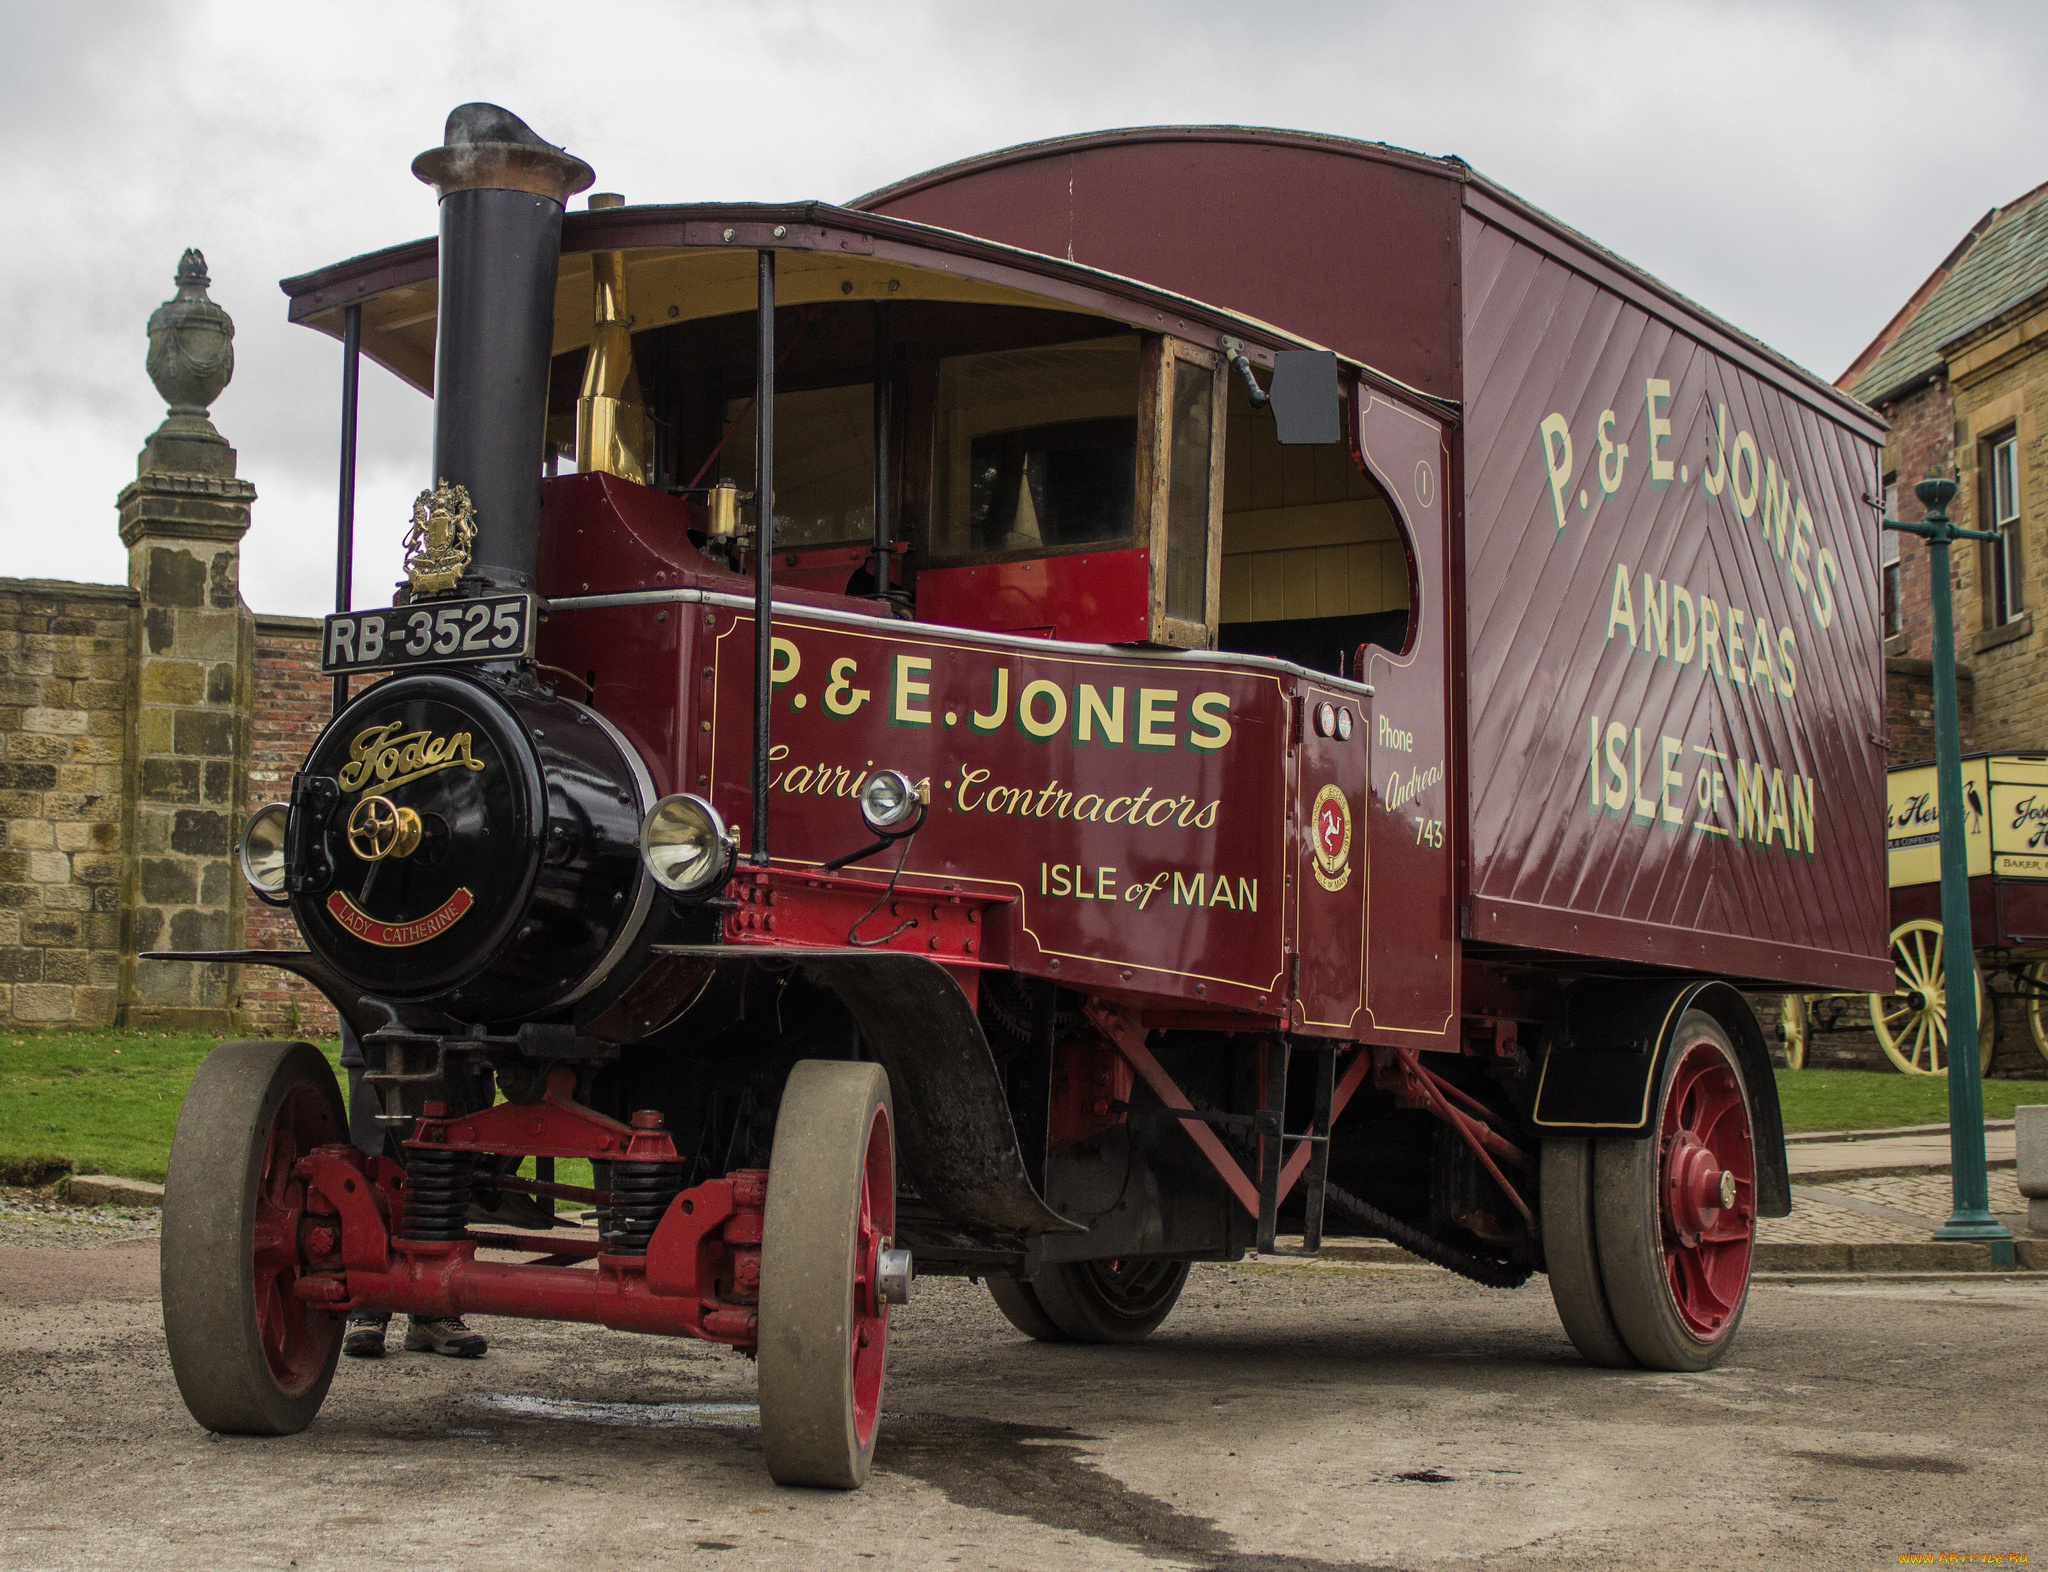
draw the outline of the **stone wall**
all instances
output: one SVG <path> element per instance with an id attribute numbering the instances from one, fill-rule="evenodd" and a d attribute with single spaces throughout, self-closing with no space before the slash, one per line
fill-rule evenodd
<path id="1" fill-rule="evenodd" d="M 2048 625 L 2048 305 L 2011 312 L 1947 347 L 1956 411 L 1954 442 L 1959 489 L 1950 512 L 1959 524 L 1990 528 L 1985 441 L 2008 430 L 2018 436 L 2023 614 L 2015 621 L 1996 626 L 1991 598 L 1990 545 L 1959 546 L 1956 606 L 1958 656 L 1971 662 L 1976 678 L 1977 727 L 1980 747 L 2001 750 L 2048 750 L 2048 649 L 2036 635 L 2036 623 Z"/>
<path id="2" fill-rule="evenodd" d="M 322 624 L 316 619 L 258 616 L 255 621 L 255 695 L 248 774 L 249 811 L 267 802 L 288 800 L 292 777 L 331 714 L 332 684 L 317 671 Z M 333 1010 L 315 988 L 298 976 L 268 967 L 243 967 L 240 1012 L 250 1028 L 274 1035 L 329 1035 L 339 1030 Z M 249 949 L 289 949 L 303 947 L 289 911 L 268 905 L 250 893 L 246 895 L 245 926 Z"/>
<path id="3" fill-rule="evenodd" d="M 0 580 L 0 814 L 6 825 L 0 848 L 0 1019 L 12 1024 L 104 1026 L 116 1020 L 121 956 L 120 881 L 129 667 L 139 596 L 126 587 L 50 581 Z"/>

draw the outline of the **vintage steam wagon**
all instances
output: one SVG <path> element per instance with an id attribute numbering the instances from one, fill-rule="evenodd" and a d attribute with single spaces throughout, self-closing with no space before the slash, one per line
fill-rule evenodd
<path id="1" fill-rule="evenodd" d="M 1875 465 L 1880 427 L 1864 409 L 1458 163 L 1330 138 L 1234 129 L 1132 131 L 1026 147 L 937 171 L 852 205 L 563 206 L 593 174 L 498 108 L 468 105 L 413 168 L 439 191 L 441 234 L 285 282 L 291 314 L 434 394 L 436 452 L 396 601 L 328 620 L 326 664 L 360 683 L 242 845 L 250 883 L 295 916 L 306 950 L 208 957 L 298 969 L 354 1024 L 390 1146 L 351 1146 L 334 1077 L 310 1046 L 227 1044 L 194 1081 L 171 1158 L 164 1257 L 165 1320 L 179 1385 L 199 1422 L 222 1432 L 295 1432 L 322 1404 L 347 1309 L 539 1317 L 708 1339 L 756 1353 L 765 1460 L 783 1483 L 858 1485 L 873 1452 L 891 1313 L 916 1273 L 977 1276 L 1029 1337 L 1121 1343 L 1155 1328 L 1198 1262 L 1339 1232 L 1383 1236 L 1487 1285 L 1546 1272 L 1569 1337 L 1594 1365 L 1701 1369 L 1727 1349 L 1744 1309 L 1756 1222 L 1789 1207 L 1779 1117 L 1763 1034 L 1737 986 L 1887 988 Z M 592 1206 L 596 1230 L 479 1223 L 517 1194 Z M 550 1177 L 571 1157 L 594 1164 L 587 1187 Z"/>

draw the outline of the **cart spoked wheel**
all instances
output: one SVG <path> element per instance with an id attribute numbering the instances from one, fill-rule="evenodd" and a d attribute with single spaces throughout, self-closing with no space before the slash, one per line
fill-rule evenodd
<path id="1" fill-rule="evenodd" d="M 1615 1328 L 1638 1364 L 1655 1370 L 1702 1371 L 1717 1362 L 1733 1340 L 1745 1307 L 1754 1253 L 1756 1214 L 1754 1134 L 1747 1087 L 1731 1043 L 1719 1025 L 1703 1011 L 1688 1011 L 1680 1020 L 1661 1075 L 1650 1139 L 1598 1141 L 1594 1154 L 1594 1216 L 1600 1275 Z"/>
<path id="2" fill-rule="evenodd" d="M 778 1484 L 850 1489 L 862 1485 L 869 1471 L 878 1429 L 887 1345 L 889 1304 L 882 1297 L 879 1259 L 894 1229 L 895 1171 L 892 1100 L 886 1072 L 872 1064 L 812 1060 L 795 1065 L 782 1096 L 771 1159 L 762 1246 L 758 1385 L 764 1455 L 770 1474 Z"/>
<path id="3" fill-rule="evenodd" d="M 2048 961 L 2034 963 L 2025 970 L 2024 978 L 2027 1001 L 2027 1013 L 2030 1032 L 2035 1045 L 2044 1058 L 2048 1058 Z"/>
<path id="4" fill-rule="evenodd" d="M 1553 1301 L 1570 1340 L 1586 1362 L 1601 1368 L 1634 1368 L 1637 1363 L 1615 1325 L 1600 1270 L 1593 1208 L 1594 1140 L 1580 1138 L 1548 1138 L 1542 1144 L 1540 1173 L 1541 1217 L 1546 1269 Z"/>
<path id="5" fill-rule="evenodd" d="M 1150 1259 L 1062 1263 L 1041 1268 L 1029 1284 L 1048 1319 L 1067 1340 L 1084 1343 L 1135 1343 L 1148 1337 L 1171 1313 L 1190 1275 L 1188 1262 Z"/>
<path id="6" fill-rule="evenodd" d="M 1038 1341 L 1063 1342 L 1070 1340 L 1047 1313 L 1031 1281 L 1019 1278 L 992 1277 L 986 1280 L 986 1286 L 999 1309 L 1012 1326 L 1028 1337 Z"/>
<path id="7" fill-rule="evenodd" d="M 218 1434 L 287 1435 L 306 1429 L 324 1401 L 340 1352 L 341 1319 L 298 1300 L 292 1289 L 299 1272 L 299 1226 L 306 1194 L 294 1171 L 302 1155 L 345 1140 L 345 1117 L 334 1073 L 319 1051 L 307 1044 L 255 1041 L 223 1043 L 208 1056 L 194 1078 L 181 1108 L 168 1164 L 163 1210 L 160 1279 L 168 1353 L 181 1395 L 197 1423 Z"/>
<path id="8" fill-rule="evenodd" d="M 1942 923 L 1929 919 L 1912 919 L 1893 929 L 1890 945 L 1897 983 L 1891 994 L 1871 994 L 1869 1006 L 1873 1030 L 1883 1052 L 1900 1071 L 1910 1074 L 1946 1075 L 1949 1051 Z M 1995 1020 L 1980 970 L 1972 961 L 1979 1028 L 1980 1069 L 1989 1071 L 1995 1045 Z"/>
<path id="9" fill-rule="evenodd" d="M 1799 994 L 1786 994 L 1781 997 L 1779 1031 L 1784 1051 L 1786 1069 L 1803 1070 L 1810 1042 L 1811 1027 L 1807 1013 L 1806 996 Z"/>

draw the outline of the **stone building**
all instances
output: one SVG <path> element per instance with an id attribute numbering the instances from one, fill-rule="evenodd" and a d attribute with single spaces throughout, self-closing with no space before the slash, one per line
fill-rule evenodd
<path id="1" fill-rule="evenodd" d="M 1960 544 L 1951 554 L 1958 660 L 1971 679 L 1962 686 L 1966 749 L 2048 750 L 2048 647 L 2033 640 L 2036 614 L 2048 617 L 2048 360 L 2048 185 L 1984 215 L 1847 370 L 1837 385 L 1878 409 L 1894 428 L 1882 460 L 1887 516 L 1911 520 L 1923 514 L 1911 488 L 1933 468 L 1955 473 L 1960 484 L 1950 515 L 1964 525 L 2000 531 L 2000 543 Z M 1886 534 L 1887 686 L 1895 763 L 1932 756 L 1924 698 L 1931 627 L 1926 548 L 1916 537 Z"/>
<path id="2" fill-rule="evenodd" d="M 1950 553 L 1963 750 L 2048 751 L 2048 637 L 2034 639 L 2036 617 L 2048 618 L 2048 184 L 1982 216 L 1837 382 L 1840 387 L 1875 407 L 1892 425 L 1881 466 L 1886 516 L 1912 521 L 1924 515 L 1912 487 L 1932 469 L 1954 474 L 1960 486 L 1949 513 L 1958 524 L 2000 532 L 1998 543 L 1957 542 Z M 1887 715 L 1892 763 L 1918 762 L 1933 756 L 1931 689 L 1931 608 L 1927 548 L 1917 536 L 1884 535 Z M 1999 1043 L 1994 1073 L 2039 1076 L 2043 1070 L 2018 1001 L 2003 983 L 1994 991 Z"/>
<path id="3" fill-rule="evenodd" d="M 255 616 L 240 597 L 239 554 L 257 495 L 206 412 L 232 374 L 232 321 L 208 297 L 203 257 L 190 250 L 177 269 L 177 294 L 150 318 L 148 370 L 170 408 L 116 502 L 129 566 L 127 586 L 0 579 L 0 972 L 0 1023 L 212 1030 L 329 1029 L 332 1012 L 303 983 L 266 968 L 137 962 L 138 950 L 295 947 L 290 918 L 253 900 L 235 866 L 234 845 L 254 801 L 288 793 L 290 772 L 327 716 L 326 690 L 317 673 L 318 622 Z"/>

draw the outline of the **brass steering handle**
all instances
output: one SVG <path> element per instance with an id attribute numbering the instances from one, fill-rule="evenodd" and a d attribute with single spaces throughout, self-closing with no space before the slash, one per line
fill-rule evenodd
<path id="1" fill-rule="evenodd" d="M 422 836 L 422 821 L 413 809 L 397 805 L 382 795 L 365 795 L 357 804 L 347 822 L 347 837 L 351 849 L 360 860 L 375 862 L 388 857 L 405 858 L 419 847 Z"/>

